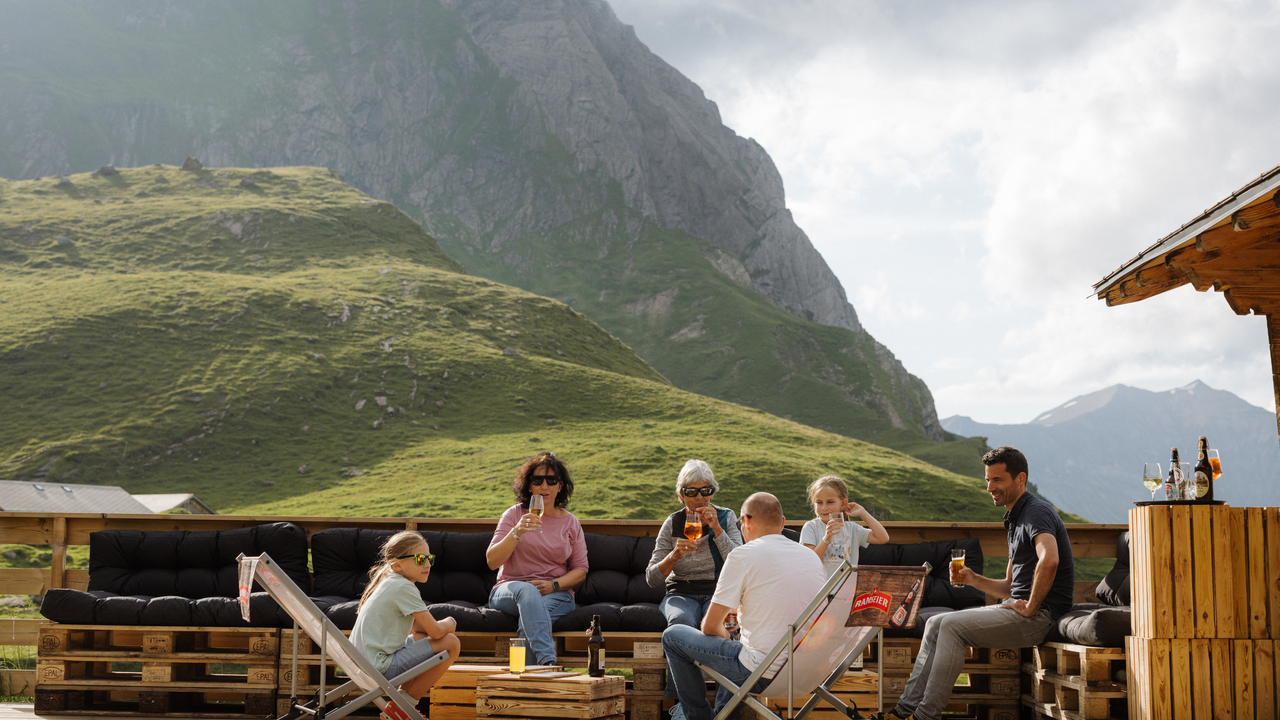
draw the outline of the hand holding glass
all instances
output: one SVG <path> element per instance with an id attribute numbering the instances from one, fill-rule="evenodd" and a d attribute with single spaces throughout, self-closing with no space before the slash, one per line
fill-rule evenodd
<path id="1" fill-rule="evenodd" d="M 1160 463 L 1145 463 L 1144 468 L 1143 483 L 1145 488 L 1151 492 L 1151 500 L 1155 501 L 1155 493 L 1162 485 L 1164 478 L 1161 469 Z"/>
<path id="2" fill-rule="evenodd" d="M 691 512 L 686 514 L 686 520 L 684 529 L 684 533 L 687 538 L 691 540 L 696 541 L 702 537 L 703 531 L 703 526 L 699 517 L 696 513 Z"/>
<path id="3" fill-rule="evenodd" d="M 965 565 L 965 549 L 956 548 L 951 550 L 951 563 L 950 568 L 952 583 L 952 587 L 964 587 L 965 583 L 961 573 Z"/>
<path id="4" fill-rule="evenodd" d="M 536 494 L 530 495 L 529 504 L 529 511 L 538 518 L 542 517 L 545 511 L 545 506 L 543 496 Z M 538 529 L 540 532 L 540 527 Z"/>

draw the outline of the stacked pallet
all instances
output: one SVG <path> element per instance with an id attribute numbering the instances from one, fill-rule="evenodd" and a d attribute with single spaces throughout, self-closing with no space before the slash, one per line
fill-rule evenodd
<path id="1" fill-rule="evenodd" d="M 1280 691 L 1277 687 L 1276 645 L 1280 637 L 1280 511 L 1275 508 L 1234 508 L 1220 506 L 1153 505 L 1130 510 L 1133 593 L 1133 634 L 1127 639 L 1128 709 L 1130 717 L 1207 717 L 1274 718 L 1280 715 Z"/>
<path id="2" fill-rule="evenodd" d="M 863 670 L 846 672 L 836 683 L 831 690 L 832 694 L 864 716 L 879 710 L 878 680 L 876 672 Z M 847 720 L 847 716 L 820 699 L 807 717 L 817 720 Z M 788 703 L 784 693 L 783 697 L 760 696 L 759 700 L 781 717 L 786 717 Z M 791 706 L 793 711 L 797 711 L 810 699 L 810 695 L 801 695 L 792 699 Z"/>
<path id="3" fill-rule="evenodd" d="M 1035 718 L 1048 717 L 1066 720 L 1105 720 L 1122 714 L 1126 699 L 1126 687 L 1112 680 L 1124 666 L 1125 654 L 1122 649 L 1093 647 L 1064 643 L 1050 642 L 1027 650 L 1028 661 L 1022 667 L 1027 686 L 1023 701 Z"/>
<path id="4" fill-rule="evenodd" d="M 178 713 L 260 717 L 275 711 L 279 630 L 262 628 L 184 628 L 127 626 L 115 627 L 42 624 L 38 640 L 36 706 L 37 714 Z"/>
<path id="5" fill-rule="evenodd" d="M 298 644 L 296 695 L 300 704 L 304 704 L 315 696 L 320 688 L 320 675 L 321 665 L 318 645 L 304 631 L 297 634 Z M 279 657 L 278 661 L 277 716 L 282 716 L 290 711 L 295 684 L 293 652 L 294 637 L 292 629 L 281 630 Z M 330 659 L 324 662 L 326 693 L 349 680 Z M 358 716 L 364 715 L 375 716 L 380 714 L 375 704 L 369 704 L 353 713 Z M 360 695 L 362 691 L 353 691 L 343 699 L 350 700 Z M 350 635 L 350 631 L 343 631 L 344 637 Z"/>
<path id="6" fill-rule="evenodd" d="M 997 720 L 1015 720 L 1018 716 L 1020 693 L 1020 655 L 1019 650 L 976 648 L 968 647 L 964 665 L 950 701 L 943 712 L 962 713 L 964 717 Z M 921 641 L 917 639 L 885 638 L 883 642 L 883 708 L 893 708 L 904 691 L 916 659 Z M 864 659 L 864 669 L 873 673 L 878 670 L 876 641 L 870 645 Z"/>
<path id="7" fill-rule="evenodd" d="M 625 680 L 620 676 L 607 676 L 595 678 L 569 672 L 515 675 L 510 673 L 479 678 L 476 687 L 475 713 L 477 720 L 529 720 L 545 718 L 562 718 L 568 720 L 624 720 L 625 700 Z M 432 714 L 432 720 L 442 720 Z"/>

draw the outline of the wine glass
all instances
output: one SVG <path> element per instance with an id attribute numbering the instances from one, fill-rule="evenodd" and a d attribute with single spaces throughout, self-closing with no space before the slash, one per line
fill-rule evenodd
<path id="1" fill-rule="evenodd" d="M 1163 481 L 1163 476 L 1160 463 L 1156 462 L 1144 463 L 1143 486 L 1151 492 L 1151 500 L 1154 501 L 1156 491 L 1161 485 Z"/>
<path id="2" fill-rule="evenodd" d="M 1209 458 L 1208 458 L 1213 470 L 1213 475 L 1212 480 L 1215 481 L 1220 477 L 1222 473 L 1219 452 L 1217 449 L 1208 449 Z"/>
<path id="3" fill-rule="evenodd" d="M 1192 473 L 1192 467 L 1190 462 L 1179 462 L 1181 474 L 1181 486 L 1174 489 L 1179 493 L 1177 499 L 1188 500 L 1194 500 L 1195 496 L 1194 481 Z"/>
<path id="4" fill-rule="evenodd" d="M 529 511 L 537 517 L 541 518 L 545 511 L 544 499 L 542 495 L 532 494 L 529 499 Z"/>
<path id="5" fill-rule="evenodd" d="M 684 533 L 687 538 L 696 542 L 702 537 L 703 531 L 703 527 L 699 514 L 692 512 L 686 513 L 686 520 L 684 529 Z"/>

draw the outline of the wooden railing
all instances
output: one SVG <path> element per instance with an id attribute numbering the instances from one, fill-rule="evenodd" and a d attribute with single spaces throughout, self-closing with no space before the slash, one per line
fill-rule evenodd
<path id="1" fill-rule="evenodd" d="M 0 512 L 0 543 L 52 546 L 51 568 L 43 569 L 0 569 L 0 595 L 42 595 L 52 588 L 87 589 L 88 570 L 66 568 L 67 547 L 88 545 L 90 532 L 112 529 L 155 531 L 232 529 L 288 520 L 304 529 L 308 535 L 327 528 L 409 529 L 462 532 L 493 532 L 497 519 L 378 518 L 203 515 L 123 515 L 73 514 L 52 516 L 38 513 Z M 1001 557 L 1007 556 L 1007 537 L 1002 523 L 884 522 L 895 544 L 976 537 L 981 543 L 984 556 Z M 1071 524 L 1066 527 L 1071 538 L 1074 557 L 1113 558 L 1118 535 L 1129 528 L 1124 524 Z M 618 520 L 582 519 L 585 532 L 635 536 L 654 536 L 660 529 L 662 520 Z M 0 620 L 0 645 L 35 646 L 39 620 Z M 1078 583 L 1077 597 L 1084 597 L 1085 587 L 1096 583 Z M 788 524 L 798 530 L 803 521 Z"/>

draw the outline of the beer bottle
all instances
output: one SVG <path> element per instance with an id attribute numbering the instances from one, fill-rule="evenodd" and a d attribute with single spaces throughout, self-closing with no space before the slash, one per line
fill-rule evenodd
<path id="1" fill-rule="evenodd" d="M 1194 470 L 1196 502 L 1206 503 L 1213 502 L 1213 469 L 1208 457 L 1208 446 L 1206 436 L 1199 436 L 1198 462 Z"/>
<path id="2" fill-rule="evenodd" d="M 891 623 L 896 627 L 901 627 L 906 621 L 910 611 L 911 604 L 920 590 L 923 583 L 928 573 L 933 567 L 927 562 L 922 565 L 926 568 L 925 574 L 920 577 L 914 584 L 900 605 L 891 618 Z"/>
<path id="3" fill-rule="evenodd" d="M 1179 454 L 1178 450 L 1175 446 L 1172 450 L 1172 457 L 1170 462 L 1168 478 L 1165 484 L 1166 500 L 1176 500 L 1181 499 L 1180 490 L 1181 467 L 1179 461 Z"/>
<path id="4" fill-rule="evenodd" d="M 588 676 L 593 677 L 603 677 L 605 666 L 605 652 L 604 641 L 600 625 L 600 615 L 593 615 L 590 630 L 590 635 L 588 643 Z"/>

